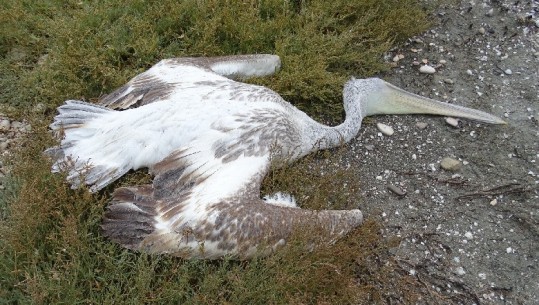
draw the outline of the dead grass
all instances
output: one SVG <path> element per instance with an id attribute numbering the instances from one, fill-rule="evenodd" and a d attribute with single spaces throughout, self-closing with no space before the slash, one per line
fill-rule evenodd
<path id="1" fill-rule="evenodd" d="M 341 114 L 341 90 L 343 82 L 351 75 L 367 76 L 385 69 L 381 56 L 396 42 L 401 41 L 425 28 L 425 14 L 413 0 L 399 1 L 358 0 L 354 1 L 156 1 L 108 1 L 98 4 L 82 1 L 23 1 L 7 0 L 0 4 L 0 102 L 4 111 L 32 121 L 32 133 L 8 162 L 12 171 L 0 200 L 0 301 L 7 303 L 35 304 L 76 303 L 107 304 L 111 303 L 236 304 L 391 304 L 413 302 L 421 294 L 421 284 L 403 272 L 389 253 L 398 241 L 387 239 L 376 222 L 370 221 L 336 244 L 305 254 L 302 234 L 275 255 L 246 262 L 230 261 L 189 261 L 163 256 L 149 256 L 121 249 L 102 237 L 99 228 L 104 206 L 110 197 L 110 189 L 93 196 L 83 189 L 70 190 L 61 174 L 50 174 L 50 162 L 43 157 L 42 151 L 53 144 L 46 127 L 56 107 L 68 98 L 84 98 L 92 100 L 124 83 L 162 58 L 189 55 L 214 55 L 252 53 L 277 53 L 283 58 L 283 70 L 277 76 L 252 81 L 269 86 L 311 114 L 338 120 Z M 359 207 L 361 202 L 357 177 L 342 166 L 341 151 L 336 150 L 312 155 L 289 167 L 273 170 L 264 183 L 263 193 L 282 191 L 293 193 L 304 207 L 316 209 Z M 148 176 L 139 172 L 122 179 L 120 185 L 148 181 Z M 37 103 L 46 106 L 44 111 L 32 112 Z"/>

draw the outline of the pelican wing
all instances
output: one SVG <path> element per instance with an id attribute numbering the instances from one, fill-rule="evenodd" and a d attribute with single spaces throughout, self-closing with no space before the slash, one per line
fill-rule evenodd
<path id="1" fill-rule="evenodd" d="M 153 253 L 166 253 L 191 258 L 216 258 L 231 254 L 245 259 L 258 253 L 267 254 L 285 243 L 293 230 L 297 225 L 319 224 L 333 237 L 341 236 L 362 222 L 362 216 L 360 211 L 328 211 L 314 212 L 291 207 L 288 202 L 273 202 L 269 204 L 260 199 L 260 185 L 270 166 L 273 143 L 270 139 L 279 135 L 282 141 L 298 141 L 293 131 L 278 133 L 284 126 L 290 126 L 286 115 L 276 113 L 272 114 L 254 113 L 249 117 L 228 118 L 214 125 L 212 131 L 174 152 L 151 169 L 155 176 L 153 185 L 124 188 L 115 191 L 112 203 L 106 212 L 103 224 L 104 234 L 127 248 Z M 255 119 L 262 125 L 258 127 L 251 121 Z M 278 134 L 272 134 L 276 129 Z"/>
<path id="2" fill-rule="evenodd" d="M 153 253 L 171 253 L 186 257 L 219 257 L 233 251 L 229 236 L 239 234 L 238 219 L 232 220 L 232 210 L 245 209 L 249 206 L 261 204 L 259 193 L 260 184 L 270 165 L 270 147 L 259 140 L 263 135 L 256 132 L 241 132 L 241 122 L 231 130 L 220 128 L 228 122 L 220 122 L 213 131 L 175 151 L 150 169 L 155 176 L 152 186 L 142 186 L 131 188 L 121 188 L 115 191 L 112 204 L 107 211 L 103 225 L 106 235 L 126 247 Z M 241 143 L 237 138 L 247 138 L 256 145 Z"/>
<path id="3" fill-rule="evenodd" d="M 112 109 L 125 109 L 137 107 L 157 101 L 165 100 L 175 92 L 184 88 L 197 87 L 214 84 L 234 78 L 246 78 L 256 76 L 264 76 L 272 74 L 280 68 L 280 58 L 275 55 L 261 54 L 259 55 L 245 55 L 214 57 L 180 58 L 166 59 L 161 61 L 145 72 L 138 75 L 132 79 L 125 85 L 100 99 L 99 104 Z"/>

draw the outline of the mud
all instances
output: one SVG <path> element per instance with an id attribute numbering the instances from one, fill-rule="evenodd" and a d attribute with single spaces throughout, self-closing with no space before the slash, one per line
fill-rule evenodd
<path id="1" fill-rule="evenodd" d="M 433 16 L 435 26 L 422 36 L 416 37 L 386 56 L 395 67 L 382 78 L 409 91 L 436 99 L 487 111 L 505 119 L 508 126 L 495 126 L 461 120 L 457 129 L 446 123 L 444 118 L 431 116 L 378 116 L 366 121 L 356 140 L 352 142 L 345 161 L 355 168 L 363 183 L 361 208 L 367 218 L 379 219 L 385 226 L 384 235 L 401 237 L 402 243 L 393 253 L 401 266 L 424 283 L 426 293 L 440 295 L 450 304 L 539 304 L 539 122 L 539 1 L 462 1 L 461 3 L 440 7 Z M 445 156 L 459 160 L 463 167 L 453 172 L 442 169 L 439 164 Z M 382 136 L 375 123 L 384 123 L 394 128 L 393 136 Z M 424 60 L 437 69 L 434 74 L 425 74 L 418 71 Z M 407 194 L 398 196 L 399 190 Z"/>

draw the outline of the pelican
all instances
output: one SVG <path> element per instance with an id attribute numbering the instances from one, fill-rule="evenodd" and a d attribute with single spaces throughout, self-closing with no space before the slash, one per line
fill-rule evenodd
<path id="1" fill-rule="evenodd" d="M 279 56 L 258 54 L 218 57 L 164 59 L 99 101 L 99 105 L 69 99 L 59 109 L 50 129 L 60 137 L 60 144 L 45 151 L 53 158 L 52 172 L 67 171 L 67 180 L 74 188 L 85 184 L 95 193 L 129 171 L 147 167 L 154 176 L 152 184 L 116 188 L 105 214 L 102 227 L 104 235 L 126 248 L 149 253 L 167 254 L 188 258 L 216 259 L 225 256 L 247 259 L 257 255 L 267 255 L 284 245 L 297 228 L 314 224 L 328 237 L 327 242 L 333 242 L 363 222 L 361 210 L 332 210 L 312 211 L 299 208 L 291 196 L 279 193 L 261 199 L 260 186 L 271 165 L 294 161 L 316 150 L 332 148 L 349 141 L 358 133 L 363 118 L 370 115 L 419 113 L 460 117 L 492 124 L 505 124 L 501 119 L 485 112 L 440 102 L 407 92 L 377 78 L 349 80 L 344 86 L 343 94 L 346 117 L 342 124 L 332 127 L 320 124 L 287 102 L 277 93 L 265 87 L 239 82 L 234 79 L 271 75 L 279 69 L 281 64 Z"/>

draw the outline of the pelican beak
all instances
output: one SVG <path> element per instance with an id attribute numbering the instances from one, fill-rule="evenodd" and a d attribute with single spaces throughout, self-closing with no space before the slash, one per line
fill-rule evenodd
<path id="1" fill-rule="evenodd" d="M 385 114 L 430 114 L 447 116 L 465 118 L 491 124 L 508 124 L 498 117 L 485 112 L 461 106 L 445 103 L 417 95 L 406 91 L 382 80 L 380 86 L 380 92 L 368 98 L 364 112 L 365 115 Z"/>

